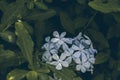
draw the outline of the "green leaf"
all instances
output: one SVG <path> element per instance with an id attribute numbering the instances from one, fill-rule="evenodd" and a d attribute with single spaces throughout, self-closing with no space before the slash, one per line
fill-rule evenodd
<path id="1" fill-rule="evenodd" d="M 47 10 L 49 8 L 42 2 L 35 2 L 35 4 L 37 7 L 38 8 L 43 10 Z"/>
<path id="2" fill-rule="evenodd" d="M 10 50 L 6 50 L 2 49 L 1 51 L 0 49 L 0 65 L 1 65 L 0 69 L 4 69 L 2 68 L 6 69 L 8 67 L 21 65 L 24 61 L 25 63 L 25 61 L 22 56 L 19 55 L 19 56 L 14 52 Z"/>
<path id="3" fill-rule="evenodd" d="M 101 52 L 97 54 L 95 58 L 96 58 L 95 64 L 101 64 L 109 60 L 110 56 L 110 54 L 106 52 L 107 53 L 103 52 Z"/>
<path id="4" fill-rule="evenodd" d="M 82 17 L 76 17 L 78 18 L 74 19 L 74 22 L 75 26 L 74 27 L 75 29 L 84 27 L 88 20 Z"/>
<path id="5" fill-rule="evenodd" d="M 117 22 L 120 23 L 120 12 L 116 13 L 114 13 L 112 14 Z"/>
<path id="6" fill-rule="evenodd" d="M 0 64 L 2 64 L 2 63 L 11 61 L 13 59 L 14 60 L 16 56 L 16 55 L 13 51 L 9 50 L 1 50 L 0 53 Z"/>
<path id="7" fill-rule="evenodd" d="M 76 75 L 74 71 L 68 69 L 64 69 L 64 68 L 61 70 L 60 71 L 55 69 L 55 67 L 51 66 L 50 67 L 50 68 L 56 76 L 57 77 L 64 80 L 72 80 Z"/>
<path id="8" fill-rule="evenodd" d="M 38 73 L 35 71 L 29 71 L 26 75 L 27 80 L 38 80 Z"/>
<path id="9" fill-rule="evenodd" d="M 11 43 L 15 43 L 16 37 L 14 33 L 9 31 L 5 31 L 0 33 L 0 37 L 4 40 Z"/>
<path id="10" fill-rule="evenodd" d="M 82 78 L 78 77 L 77 77 L 72 80 L 84 80 Z"/>
<path id="11" fill-rule="evenodd" d="M 60 19 L 61 23 L 64 28 L 65 29 L 71 33 L 74 33 L 75 31 L 75 27 L 74 29 L 75 26 L 73 21 L 66 12 L 60 12 Z"/>
<path id="12" fill-rule="evenodd" d="M 99 75 L 95 76 L 93 80 L 104 80 L 104 74 L 97 74 Z"/>
<path id="13" fill-rule="evenodd" d="M 85 4 L 86 2 L 86 0 L 78 0 L 76 1 L 80 4 Z"/>
<path id="14" fill-rule="evenodd" d="M 29 15 L 24 18 L 27 20 L 36 20 L 43 21 L 48 19 L 56 15 L 56 11 L 51 9 L 52 10 L 43 11 L 43 12 L 36 10 L 38 11 L 32 11 Z"/>
<path id="15" fill-rule="evenodd" d="M 23 22 L 24 27 L 26 28 L 30 35 L 31 34 L 32 36 L 33 32 L 33 29 L 31 25 L 26 22 Z"/>
<path id="16" fill-rule="evenodd" d="M 96 10 L 97 10 L 104 13 L 118 12 L 120 12 L 120 1 L 118 0 L 108 0 L 105 2 L 102 0 L 94 0 L 89 2 L 89 6 Z"/>
<path id="17" fill-rule="evenodd" d="M 43 73 L 39 73 L 39 80 L 50 80 L 48 75 Z"/>
<path id="18" fill-rule="evenodd" d="M 24 57 L 29 63 L 32 67 L 33 65 L 33 55 L 32 55 L 34 44 L 31 37 L 25 27 L 22 22 L 16 22 L 15 25 L 15 32 L 17 36 L 17 42 L 16 42 L 20 49 Z"/>
<path id="19" fill-rule="evenodd" d="M 18 69 L 16 69 L 8 73 L 7 78 L 7 80 L 20 80 L 24 78 L 28 72 L 29 71 Z"/>
<path id="20" fill-rule="evenodd" d="M 33 1 L 29 1 L 27 4 L 27 8 L 29 9 L 33 9 L 34 7 L 34 2 Z"/>
<path id="21" fill-rule="evenodd" d="M 4 13 L 1 20 L 0 31 L 4 31 L 10 27 L 12 23 L 13 24 L 15 22 L 19 15 L 20 16 L 24 16 L 26 11 L 26 9 L 24 5 L 25 4 L 25 0 L 18 0 L 15 2 L 11 3 L 8 5 L 7 6 L 4 12 L 2 13 Z"/>
<path id="22" fill-rule="evenodd" d="M 0 10 L 2 10 L 4 12 L 8 4 L 8 3 L 4 1 L 0 1 Z"/>
<path id="23" fill-rule="evenodd" d="M 109 45 L 107 40 L 103 34 L 99 31 L 94 29 L 88 29 L 89 36 L 90 34 L 92 39 L 93 37 L 93 41 L 94 41 L 98 44 L 98 48 L 102 49 L 109 48 Z"/>
<path id="24" fill-rule="evenodd" d="M 52 0 L 44 0 L 48 3 L 52 3 L 54 1 Z"/>
<path id="25" fill-rule="evenodd" d="M 117 25 L 112 26 L 108 29 L 107 38 L 107 39 L 111 39 L 111 38 L 115 37 L 119 38 L 120 36 L 120 25 L 119 27 L 120 24 L 115 24 Z"/>

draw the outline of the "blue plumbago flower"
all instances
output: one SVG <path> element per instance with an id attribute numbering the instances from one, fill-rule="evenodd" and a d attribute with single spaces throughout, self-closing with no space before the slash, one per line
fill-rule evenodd
<path id="1" fill-rule="evenodd" d="M 82 57 L 77 59 L 76 62 L 77 63 L 76 68 L 77 71 L 80 71 L 84 73 L 88 70 L 86 69 L 89 69 L 91 65 L 90 62 L 86 61 L 88 60 L 86 56 L 84 54 Z"/>
<path id="2" fill-rule="evenodd" d="M 93 46 L 92 42 L 88 36 L 84 35 L 83 36 L 81 32 L 76 36 L 78 37 L 70 38 L 65 38 L 66 32 L 62 32 L 60 35 L 57 31 L 54 31 L 53 34 L 54 38 L 50 39 L 50 37 L 46 37 L 45 39 L 46 43 L 43 46 L 43 47 L 45 50 L 45 52 L 44 52 L 42 57 L 45 62 L 46 60 L 46 63 L 53 65 L 55 65 L 57 70 L 61 70 L 63 65 L 63 67 L 68 67 L 69 67 L 69 66 L 72 61 L 73 60 L 76 64 L 76 70 L 79 71 L 83 72 L 84 74 L 87 71 L 91 71 L 92 74 L 93 70 L 93 67 L 94 69 L 93 64 L 95 63 L 95 59 L 94 54 L 97 53 L 97 50 L 93 48 Z"/>
<path id="3" fill-rule="evenodd" d="M 58 53 L 57 48 L 56 49 L 54 43 L 51 43 L 50 41 L 50 37 L 46 37 L 45 40 L 47 43 L 44 44 L 42 48 L 44 48 L 46 50 L 43 55 L 42 58 L 44 61 L 51 61 L 52 59 L 51 58 L 51 54 L 57 54 Z"/>
<path id="4" fill-rule="evenodd" d="M 57 70 L 61 70 L 63 65 L 63 67 L 68 67 L 69 65 L 69 64 L 66 60 L 65 62 L 66 55 L 65 54 L 61 54 L 60 59 L 59 56 L 57 54 L 53 54 L 52 58 L 56 61 L 48 62 L 48 63 L 52 65 L 55 65 Z"/>
<path id="5" fill-rule="evenodd" d="M 67 44 L 65 43 L 72 44 L 72 39 L 70 38 L 65 38 L 66 32 L 62 32 L 60 35 L 56 30 L 55 32 L 54 30 L 53 35 L 55 38 L 53 38 L 52 37 L 51 42 L 56 43 L 56 44 L 59 48 L 62 44 L 65 48 L 68 48 Z"/>
<path id="6" fill-rule="evenodd" d="M 65 50 L 63 54 L 65 54 L 67 58 L 66 59 L 66 60 L 69 64 L 73 61 L 71 60 L 75 58 L 72 56 L 74 51 L 74 50 L 70 48 L 66 50 Z"/>

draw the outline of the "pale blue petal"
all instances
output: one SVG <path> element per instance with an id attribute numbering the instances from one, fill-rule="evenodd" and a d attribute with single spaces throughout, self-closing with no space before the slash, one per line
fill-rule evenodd
<path id="1" fill-rule="evenodd" d="M 72 48 L 74 50 L 79 50 L 79 47 L 75 45 L 72 45 L 71 49 Z"/>
<path id="2" fill-rule="evenodd" d="M 56 31 L 54 31 L 53 34 L 53 36 L 58 38 L 59 37 L 60 37 L 58 32 Z"/>
<path id="3" fill-rule="evenodd" d="M 81 62 L 80 58 L 75 58 L 77 59 L 73 58 L 74 62 L 78 64 L 81 64 Z"/>
<path id="4" fill-rule="evenodd" d="M 63 46 L 62 47 L 64 51 L 69 49 L 68 45 L 65 43 L 61 45 Z"/>
<path id="5" fill-rule="evenodd" d="M 92 48 L 89 48 L 89 52 L 92 54 L 97 53 L 97 50 Z"/>
<path id="6" fill-rule="evenodd" d="M 81 41 L 75 40 L 74 39 L 73 44 L 76 44 L 74 45 L 79 46 L 80 42 Z"/>
<path id="7" fill-rule="evenodd" d="M 81 72 L 85 73 L 86 72 L 86 68 L 83 66 L 81 66 Z"/>
<path id="8" fill-rule="evenodd" d="M 74 51 L 72 48 L 69 48 L 68 50 L 71 54 L 72 55 Z"/>
<path id="9" fill-rule="evenodd" d="M 60 60 L 64 60 L 66 58 L 66 54 L 64 53 L 62 53 L 60 57 Z"/>
<path id="10" fill-rule="evenodd" d="M 50 43 L 49 45 L 49 43 L 45 43 L 42 48 L 43 48 L 47 50 L 49 50 Z"/>
<path id="11" fill-rule="evenodd" d="M 56 60 L 59 60 L 59 56 L 57 54 L 53 54 L 52 58 Z"/>
<path id="12" fill-rule="evenodd" d="M 79 40 L 82 38 L 82 33 L 80 32 L 77 36 L 76 38 Z"/>
<path id="13" fill-rule="evenodd" d="M 60 40 L 58 40 L 58 44 L 62 45 L 63 43 L 64 45 L 64 41 Z"/>
<path id="14" fill-rule="evenodd" d="M 91 64 L 88 62 L 86 62 L 82 65 L 85 66 L 86 68 L 90 68 Z"/>
<path id="15" fill-rule="evenodd" d="M 86 62 L 88 60 L 87 56 L 83 53 L 82 52 L 81 57 L 82 63 Z"/>
<path id="16" fill-rule="evenodd" d="M 45 38 L 45 41 L 48 42 L 50 41 L 50 36 L 49 36 Z"/>
<path id="17" fill-rule="evenodd" d="M 72 56 L 68 57 L 65 61 L 69 63 L 69 65 L 72 61 L 72 57 L 70 57 Z"/>
<path id="18" fill-rule="evenodd" d="M 59 52 L 55 49 L 51 49 L 50 52 L 53 54 L 57 54 Z"/>
<path id="19" fill-rule="evenodd" d="M 72 44 L 73 39 L 71 38 L 62 38 L 63 41 L 69 44 Z"/>
<path id="20" fill-rule="evenodd" d="M 76 65 L 76 70 L 79 71 L 81 70 L 81 65 Z"/>
<path id="21" fill-rule="evenodd" d="M 52 43 L 50 43 L 49 46 L 50 49 L 54 48 L 56 46 Z"/>
<path id="22" fill-rule="evenodd" d="M 78 50 L 77 52 L 75 52 L 72 56 L 76 58 L 79 58 L 81 54 Z"/>
<path id="23" fill-rule="evenodd" d="M 79 49 L 83 50 L 84 48 L 84 47 L 81 43 L 79 46 Z"/>
<path id="24" fill-rule="evenodd" d="M 90 63 L 94 64 L 95 62 L 95 58 L 90 58 L 89 61 Z"/>
<path id="25" fill-rule="evenodd" d="M 56 64 L 56 69 L 59 70 L 63 69 L 62 68 L 62 66 L 60 62 L 57 66 Z"/>
<path id="26" fill-rule="evenodd" d="M 56 65 L 55 66 L 59 64 L 59 62 L 58 61 L 55 61 L 51 62 L 46 62 L 52 65 Z"/>
<path id="27" fill-rule="evenodd" d="M 85 38 L 91 41 L 90 38 L 86 35 L 84 35 Z"/>
<path id="28" fill-rule="evenodd" d="M 55 46 L 55 48 L 59 49 L 61 46 L 60 44 L 56 43 Z"/>
<path id="29" fill-rule="evenodd" d="M 66 34 L 66 32 L 62 32 L 60 36 L 62 39 Z"/>
<path id="30" fill-rule="evenodd" d="M 51 54 L 47 51 L 46 50 L 42 57 L 42 60 L 45 61 L 52 61 L 52 59 Z"/>
<path id="31" fill-rule="evenodd" d="M 68 67 L 69 66 L 68 62 L 64 61 L 61 61 L 61 63 L 64 67 Z"/>
<path id="32" fill-rule="evenodd" d="M 65 49 L 64 54 L 66 54 L 66 56 L 71 56 L 71 53 L 66 50 Z"/>
<path id="33" fill-rule="evenodd" d="M 52 37 L 51 42 L 55 43 L 59 41 L 61 39 L 57 38 L 53 38 Z"/>
<path id="34" fill-rule="evenodd" d="M 92 41 L 83 39 L 82 41 L 81 39 L 81 42 L 87 45 L 90 45 L 92 43 L 90 42 Z"/>

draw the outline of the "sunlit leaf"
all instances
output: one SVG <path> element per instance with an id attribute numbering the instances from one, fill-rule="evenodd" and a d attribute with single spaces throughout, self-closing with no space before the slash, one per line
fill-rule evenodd
<path id="1" fill-rule="evenodd" d="M 5 31 L 0 33 L 0 37 L 4 40 L 11 43 L 15 43 L 16 37 L 14 33 L 9 31 Z"/>
<path id="2" fill-rule="evenodd" d="M 107 2 L 103 2 L 105 1 L 103 0 L 94 0 L 89 2 L 89 6 L 96 10 L 97 10 L 104 13 L 116 12 L 120 12 L 120 1 L 118 0 L 105 0 Z"/>
<path id="3" fill-rule="evenodd" d="M 28 72 L 29 71 L 18 69 L 16 69 L 8 73 L 7 78 L 7 80 L 20 80 L 24 78 Z"/>
<path id="4" fill-rule="evenodd" d="M 38 73 L 35 71 L 29 71 L 26 75 L 27 80 L 38 80 Z"/>
<path id="5" fill-rule="evenodd" d="M 31 37 L 28 32 L 24 26 L 22 22 L 17 22 L 16 21 L 15 26 L 16 31 L 15 32 L 17 36 L 17 42 L 16 42 L 20 49 L 24 57 L 29 63 L 32 67 L 33 63 L 33 56 L 32 55 L 34 44 L 31 38 Z"/>

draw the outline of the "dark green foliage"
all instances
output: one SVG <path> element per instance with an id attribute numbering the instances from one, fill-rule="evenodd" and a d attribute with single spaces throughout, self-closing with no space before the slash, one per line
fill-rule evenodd
<path id="1" fill-rule="evenodd" d="M 120 72 L 120 1 L 118 0 L 0 0 L 0 80 L 60 80 L 58 79 L 65 80 L 119 80 Z M 47 35 L 51 36 L 53 31 L 55 31 L 56 30 L 59 32 L 64 32 L 62 31 L 68 32 L 68 35 L 73 36 L 79 33 L 80 32 L 84 33 L 89 36 L 94 45 L 93 47 L 95 47 L 98 51 L 99 52 L 95 55 L 96 59 L 96 62 L 95 62 L 93 74 L 89 74 L 91 73 L 87 72 L 84 74 L 80 72 L 78 72 L 72 67 L 75 67 L 73 63 L 70 68 L 64 68 L 60 71 L 56 70 L 55 67 L 45 63 L 41 60 L 41 55 L 43 54 L 43 50 L 41 48 L 44 43 L 45 43 L 44 40 Z M 89 76 L 93 76 L 91 77 L 89 79 Z"/>

